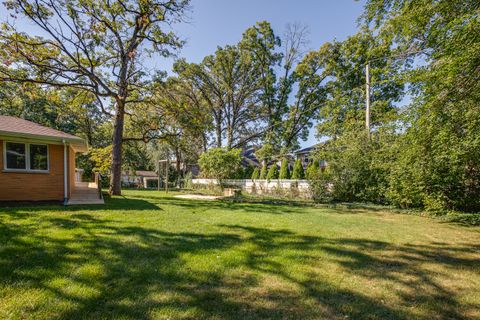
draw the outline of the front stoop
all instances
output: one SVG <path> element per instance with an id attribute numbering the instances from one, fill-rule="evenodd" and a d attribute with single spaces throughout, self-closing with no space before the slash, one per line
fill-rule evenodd
<path id="1" fill-rule="evenodd" d="M 67 205 L 73 205 L 94 204 L 104 204 L 104 199 L 99 197 L 98 193 L 98 189 L 95 183 L 90 183 L 82 182 L 75 184 L 75 189 L 73 190 L 71 198 L 68 200 Z"/>

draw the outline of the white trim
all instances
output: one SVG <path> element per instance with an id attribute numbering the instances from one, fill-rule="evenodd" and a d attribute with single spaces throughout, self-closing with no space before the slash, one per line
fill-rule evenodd
<path id="1" fill-rule="evenodd" d="M 16 141 L 7 140 L 3 140 L 3 172 L 22 173 L 50 173 L 50 162 L 49 145 L 44 143 L 31 143 Z M 6 143 L 10 143 L 25 144 L 25 169 L 11 168 L 7 168 L 7 150 Z M 30 145 L 43 145 L 47 147 L 47 170 L 31 169 L 30 151 Z"/>
<path id="2" fill-rule="evenodd" d="M 28 139 L 37 139 L 49 141 L 55 141 L 60 144 L 64 143 L 63 142 L 63 141 L 68 142 L 77 142 L 84 143 L 84 139 L 75 136 L 71 137 L 61 137 L 55 136 L 41 135 L 25 133 L 17 132 L 6 131 L 0 130 L 0 136 L 14 137 L 18 137 Z"/>
<path id="3" fill-rule="evenodd" d="M 65 140 L 63 140 L 64 150 L 64 204 L 66 205 L 68 201 L 68 170 L 67 163 L 68 165 L 67 156 L 67 145 Z"/>

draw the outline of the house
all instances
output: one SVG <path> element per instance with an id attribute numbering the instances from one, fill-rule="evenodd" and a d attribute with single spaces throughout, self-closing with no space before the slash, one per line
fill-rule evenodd
<path id="1" fill-rule="evenodd" d="M 244 148 L 241 153 L 241 163 L 242 167 L 246 167 L 250 166 L 255 167 L 260 167 L 260 163 L 256 156 L 255 155 L 256 148 L 254 147 L 247 147 L 249 148 Z"/>
<path id="2" fill-rule="evenodd" d="M 158 179 L 158 175 L 156 172 L 152 171 L 141 170 L 137 170 L 135 171 L 123 171 L 122 174 L 121 180 L 123 185 L 127 187 L 140 187 L 145 185 L 145 180 L 147 180 Z"/>
<path id="3" fill-rule="evenodd" d="M 300 160 L 304 169 L 306 169 L 309 164 L 309 163 L 313 161 L 313 154 L 317 149 L 318 146 L 319 148 L 319 144 L 317 144 L 312 146 L 301 149 L 294 152 L 295 158 Z M 324 169 L 327 165 L 326 161 L 322 160 L 319 161 L 320 168 Z"/>
<path id="4" fill-rule="evenodd" d="M 22 119 L 9 116 L 0 116 L 0 168 L 0 201 L 60 201 L 65 204 L 86 203 L 103 203 L 98 186 L 94 184 L 75 182 L 75 153 L 87 151 L 87 146 L 82 138 L 69 134 Z"/>

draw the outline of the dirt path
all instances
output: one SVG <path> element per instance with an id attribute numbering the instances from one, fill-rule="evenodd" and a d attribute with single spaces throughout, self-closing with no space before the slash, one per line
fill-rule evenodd
<path id="1" fill-rule="evenodd" d="M 191 194 L 188 194 L 184 195 L 178 195 L 174 197 L 177 198 L 186 199 L 201 200 L 216 200 L 220 198 L 221 198 L 221 196 L 203 195 Z"/>

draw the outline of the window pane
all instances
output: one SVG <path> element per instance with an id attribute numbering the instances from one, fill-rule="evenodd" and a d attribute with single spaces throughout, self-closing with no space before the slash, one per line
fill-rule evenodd
<path id="1" fill-rule="evenodd" d="M 30 147 L 30 169 L 35 170 L 47 170 L 48 168 L 47 147 L 46 145 L 37 145 L 31 144 Z"/>
<path id="2" fill-rule="evenodd" d="M 25 152 L 26 148 L 25 144 L 7 142 L 6 145 L 6 168 L 9 169 L 26 169 L 26 161 Z"/>

